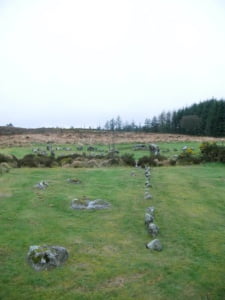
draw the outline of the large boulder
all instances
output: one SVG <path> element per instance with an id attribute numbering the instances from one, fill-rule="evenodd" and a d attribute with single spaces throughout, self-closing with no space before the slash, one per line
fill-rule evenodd
<path id="1" fill-rule="evenodd" d="M 67 260 L 69 255 L 67 250 L 63 247 L 59 246 L 42 246 L 32 245 L 34 246 L 30 246 L 27 256 L 27 260 L 29 265 L 34 269 L 37 271 L 48 270 L 59 266 Z"/>
<path id="2" fill-rule="evenodd" d="M 155 239 L 150 242 L 146 244 L 146 248 L 151 249 L 149 250 L 161 251 L 162 249 L 163 248 L 161 243 L 160 240 L 156 239 Z"/>

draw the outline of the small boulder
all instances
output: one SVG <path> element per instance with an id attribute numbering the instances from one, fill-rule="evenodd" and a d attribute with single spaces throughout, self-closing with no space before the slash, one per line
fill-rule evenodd
<path id="1" fill-rule="evenodd" d="M 67 260 L 69 255 L 67 250 L 63 247 L 59 246 L 40 246 L 32 245 L 34 246 L 30 246 L 27 256 L 27 260 L 29 265 L 34 269 L 37 271 L 48 270 L 59 266 Z"/>
<path id="2" fill-rule="evenodd" d="M 146 213 L 148 213 L 152 215 L 154 215 L 155 209 L 155 207 L 153 206 L 151 206 L 146 209 Z"/>
<path id="3" fill-rule="evenodd" d="M 45 181 L 41 181 L 41 182 L 35 185 L 35 187 L 42 190 L 47 188 L 49 184 Z"/>
<path id="4" fill-rule="evenodd" d="M 152 195 L 150 193 L 146 192 L 144 198 L 145 200 L 149 200 L 152 199 Z"/>
<path id="5" fill-rule="evenodd" d="M 146 244 L 146 248 L 151 249 L 149 250 L 161 251 L 162 249 L 163 248 L 161 243 L 160 240 L 156 239 L 155 239 L 150 242 Z"/>
<path id="6" fill-rule="evenodd" d="M 153 186 L 151 185 L 149 180 L 146 180 L 145 185 L 146 188 L 149 188 Z"/>
<path id="7" fill-rule="evenodd" d="M 145 172 L 145 177 L 149 179 L 150 179 L 151 175 L 150 172 Z"/>
<path id="8" fill-rule="evenodd" d="M 157 236 L 159 232 L 159 228 L 156 224 L 152 223 L 149 223 L 148 228 L 148 232 L 153 236 L 151 237 L 156 237 Z"/>
<path id="9" fill-rule="evenodd" d="M 154 221 L 154 218 L 151 214 L 147 213 L 145 215 L 145 225 L 147 226 Z"/>

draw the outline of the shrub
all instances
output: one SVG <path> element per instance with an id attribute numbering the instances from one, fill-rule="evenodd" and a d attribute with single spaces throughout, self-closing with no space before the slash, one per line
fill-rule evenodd
<path id="1" fill-rule="evenodd" d="M 25 155 L 22 159 L 19 160 L 19 166 L 24 167 L 38 167 L 38 160 L 37 155 L 33 154 L 27 154 L 29 155 Z"/>
<path id="2" fill-rule="evenodd" d="M 57 161 L 59 165 L 71 164 L 73 161 L 74 160 L 82 156 L 79 154 L 69 154 L 67 155 L 63 155 L 59 156 L 56 160 Z"/>
<path id="3" fill-rule="evenodd" d="M 109 165 L 114 166 L 122 164 L 121 163 L 121 161 L 119 157 L 116 157 L 108 159 L 108 161 Z"/>
<path id="4" fill-rule="evenodd" d="M 11 167 L 17 167 L 18 165 L 18 159 L 13 155 L 5 155 L 1 153 L 0 154 L 0 163 L 4 162 L 8 163 Z"/>
<path id="5" fill-rule="evenodd" d="M 25 155 L 19 162 L 19 166 L 24 167 L 52 167 L 53 163 L 55 166 L 55 162 L 54 157 L 50 156 L 41 155 L 29 154 L 27 155 Z"/>
<path id="6" fill-rule="evenodd" d="M 139 159 L 138 161 L 138 165 L 142 166 L 140 167 L 145 167 L 146 165 L 153 166 L 158 166 L 163 164 L 159 163 L 156 163 L 158 162 L 156 161 L 161 162 L 167 159 L 165 156 L 159 154 L 159 155 L 144 156 Z"/>
<path id="7" fill-rule="evenodd" d="M 182 153 L 179 154 L 178 159 L 179 163 L 184 164 L 198 164 L 202 161 L 201 160 L 200 156 L 196 154 L 193 150 L 194 149 L 188 148 L 184 150 L 183 149 Z"/>
<path id="8" fill-rule="evenodd" d="M 175 166 L 177 162 L 177 159 L 176 158 L 172 158 L 169 160 L 169 164 L 172 166 Z"/>
<path id="9" fill-rule="evenodd" d="M 121 158 L 122 160 L 126 165 L 133 166 L 135 165 L 135 162 L 134 155 L 130 153 L 126 153 L 122 155 Z"/>
<path id="10" fill-rule="evenodd" d="M 209 162 L 221 162 L 225 163 L 225 146 L 221 145 L 217 145 L 215 142 L 209 143 L 211 142 L 205 142 L 200 145 L 200 149 L 202 157 L 203 160 Z"/>

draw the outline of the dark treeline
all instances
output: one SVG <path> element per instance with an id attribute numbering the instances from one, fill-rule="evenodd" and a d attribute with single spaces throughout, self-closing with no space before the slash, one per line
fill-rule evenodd
<path id="1" fill-rule="evenodd" d="M 143 124 L 136 124 L 134 121 L 130 122 L 123 122 L 120 116 L 118 116 L 106 122 L 104 128 L 99 127 L 94 130 L 119 131 L 136 131 L 158 133 L 173 133 L 195 135 L 219 137 L 225 136 L 225 99 L 218 100 L 213 98 L 213 99 L 208 100 L 172 112 L 162 112 L 159 116 L 155 116 L 151 118 L 146 118 Z M 25 134 L 40 133 L 44 134 L 59 133 L 65 133 L 76 131 L 83 132 L 91 129 L 93 131 L 91 127 L 88 129 L 75 128 L 71 126 L 71 129 L 59 128 L 41 128 L 31 129 L 14 127 L 10 122 L 7 126 L 0 126 L 0 135 Z"/>
<path id="2" fill-rule="evenodd" d="M 155 116 L 152 118 L 146 118 L 144 124 L 145 125 L 138 125 L 134 122 L 128 123 L 129 122 L 124 123 L 119 116 L 110 120 L 106 122 L 104 129 L 108 130 L 127 131 L 140 131 L 156 133 L 173 133 L 186 134 L 207 136 L 220 137 L 225 136 L 225 100 L 221 99 L 222 100 L 211 99 L 198 104 L 194 104 L 189 107 L 183 108 L 176 111 L 170 112 L 162 112 L 159 116 Z"/>

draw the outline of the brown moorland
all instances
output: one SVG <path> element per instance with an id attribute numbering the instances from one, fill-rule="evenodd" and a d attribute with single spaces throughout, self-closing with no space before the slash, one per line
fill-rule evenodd
<path id="1" fill-rule="evenodd" d="M 84 130 L 82 131 L 59 132 L 57 133 L 45 133 L 41 134 L 39 133 L 7 135 L 0 135 L 0 146 L 21 146 L 28 145 L 32 143 L 45 143 L 68 144 L 81 144 L 85 145 L 92 144 L 108 144 L 113 142 L 117 144 L 118 143 L 146 143 L 169 142 L 186 142 L 191 141 L 202 142 L 206 141 L 213 142 L 224 142 L 225 138 L 221 138 L 197 136 L 184 135 L 176 134 L 148 133 L 140 132 L 114 132 L 114 133 L 107 131 Z"/>

